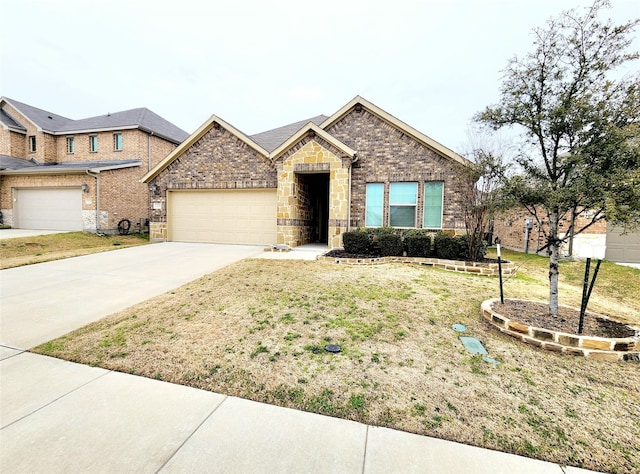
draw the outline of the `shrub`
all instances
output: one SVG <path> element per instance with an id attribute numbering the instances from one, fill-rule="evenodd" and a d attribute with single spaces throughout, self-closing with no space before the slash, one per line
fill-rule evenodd
<path id="1" fill-rule="evenodd" d="M 407 252 L 407 256 L 414 257 L 430 257 L 431 255 L 432 237 L 428 232 L 420 230 L 410 230 L 405 233 L 404 240 Z"/>
<path id="2" fill-rule="evenodd" d="M 383 233 L 378 236 L 378 241 L 380 249 L 380 256 L 403 256 L 404 247 L 401 236 L 396 233 Z"/>
<path id="3" fill-rule="evenodd" d="M 343 235 L 343 245 L 346 252 L 351 254 L 360 255 L 366 255 L 371 253 L 371 240 L 368 232 L 360 229 L 346 232 Z"/>
<path id="4" fill-rule="evenodd" d="M 452 260 L 466 260 L 467 250 L 466 242 L 461 238 L 453 237 L 441 232 L 435 235 L 434 244 L 434 250 L 437 258 Z"/>

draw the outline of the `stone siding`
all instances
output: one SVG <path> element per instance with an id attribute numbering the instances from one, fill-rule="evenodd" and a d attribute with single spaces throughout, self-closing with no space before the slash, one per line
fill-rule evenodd
<path id="1" fill-rule="evenodd" d="M 383 224 L 389 225 L 389 183 L 394 182 L 418 182 L 417 216 L 423 216 L 424 181 L 444 181 L 443 229 L 464 230 L 462 188 L 464 184 L 460 178 L 462 165 L 442 156 L 408 136 L 395 127 L 385 122 L 364 108 L 360 110 L 355 109 L 326 130 L 358 153 L 358 160 L 352 168 L 351 225 L 355 227 L 365 227 L 366 183 L 384 183 L 385 188 Z M 422 219 L 417 217 L 417 227 L 422 227 Z"/>
<path id="2" fill-rule="evenodd" d="M 347 230 L 345 226 L 335 225 L 347 221 L 348 211 L 349 160 L 343 160 L 335 147 L 316 136 L 304 138 L 278 161 L 278 207 L 277 211 L 278 225 L 278 243 L 292 246 L 299 246 L 310 242 L 311 236 L 311 197 L 307 195 L 308 191 L 304 185 L 304 173 L 329 173 L 328 244 L 330 248 L 341 246 L 341 235 Z M 300 222 L 290 222 L 296 219 Z M 298 225 L 286 225 L 294 223 Z"/>

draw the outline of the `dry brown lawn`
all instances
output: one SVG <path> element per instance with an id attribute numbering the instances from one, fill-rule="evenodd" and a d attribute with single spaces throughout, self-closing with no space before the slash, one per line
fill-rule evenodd
<path id="1" fill-rule="evenodd" d="M 7 239 L 0 240 L 0 269 L 10 268 L 72 257 L 144 244 L 149 244 L 148 236 L 143 234 L 117 235 L 109 235 L 101 236 L 87 232 L 72 232 L 66 233 Z"/>
<path id="2" fill-rule="evenodd" d="M 420 266 L 394 264 L 355 267 L 316 262 L 269 260 L 245 260 L 36 348 L 37 352 L 79 362 L 245 398 L 451 440 L 560 463 L 616 473 L 640 472 L 640 366 L 636 363 L 609 363 L 561 355 L 527 346 L 492 329 L 481 320 L 478 309 L 482 300 L 498 296 L 498 279 L 451 273 Z M 640 271 L 603 263 L 589 308 L 640 324 Z M 518 276 L 505 281 L 505 296 L 547 299 L 546 258 L 511 255 L 522 264 Z M 562 265 L 561 303 L 579 306 L 583 264 L 571 261 Z M 500 365 L 494 366 L 466 352 L 452 326 L 455 322 L 467 325 L 466 335 L 479 338 Z M 323 350 L 326 344 L 340 344 L 342 352 L 334 355 Z"/>

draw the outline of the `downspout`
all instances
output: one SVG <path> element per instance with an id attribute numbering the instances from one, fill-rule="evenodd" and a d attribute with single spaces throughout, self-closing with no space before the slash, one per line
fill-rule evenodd
<path id="1" fill-rule="evenodd" d="M 94 177 L 96 182 L 96 234 L 100 234 L 101 229 L 100 224 L 100 186 L 99 173 L 95 173 L 88 170 L 85 172 L 90 176 Z"/>

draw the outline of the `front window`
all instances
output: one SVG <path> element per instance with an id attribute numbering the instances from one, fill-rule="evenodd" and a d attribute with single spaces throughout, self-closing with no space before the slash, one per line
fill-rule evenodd
<path id="1" fill-rule="evenodd" d="M 378 227 L 382 226 L 383 214 L 384 183 L 368 183 L 366 186 L 366 206 L 365 225 L 368 227 Z"/>
<path id="2" fill-rule="evenodd" d="M 122 151 L 123 147 L 123 144 L 122 133 L 114 133 L 114 150 L 117 151 Z"/>
<path id="3" fill-rule="evenodd" d="M 90 152 L 97 152 L 98 150 L 98 139 L 97 135 L 93 135 L 89 137 L 90 141 Z"/>
<path id="4" fill-rule="evenodd" d="M 74 137 L 67 137 L 66 141 L 67 145 L 67 153 L 73 154 L 75 151 L 75 144 Z"/>
<path id="5" fill-rule="evenodd" d="M 390 226 L 395 227 L 416 227 L 416 221 L 417 189 L 417 183 L 391 183 L 389 193 L 389 210 Z"/>
<path id="6" fill-rule="evenodd" d="M 29 152 L 32 153 L 36 152 L 36 136 L 29 136 Z"/>
<path id="7" fill-rule="evenodd" d="M 442 228 L 443 196 L 443 182 L 425 182 L 424 205 L 424 215 L 423 228 Z"/>

